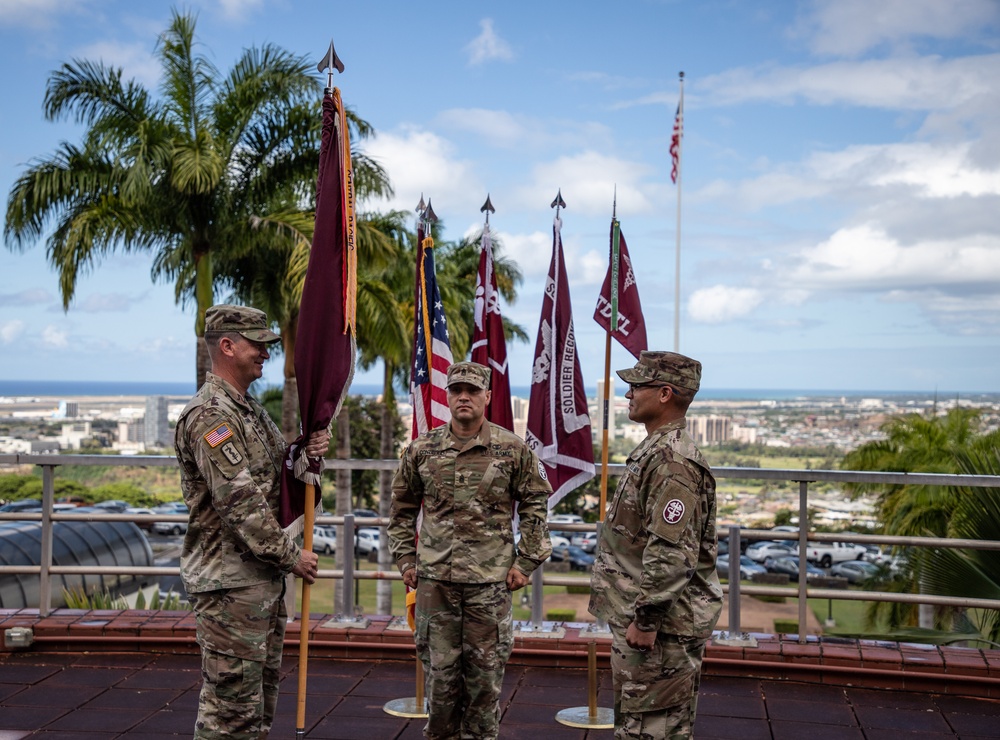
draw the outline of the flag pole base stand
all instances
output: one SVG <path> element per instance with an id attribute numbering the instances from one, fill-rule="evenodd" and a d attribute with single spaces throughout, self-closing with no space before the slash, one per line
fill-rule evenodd
<path id="1" fill-rule="evenodd" d="M 428 705 L 426 700 L 422 701 L 422 706 L 418 708 L 416 697 L 409 697 L 391 700 L 385 704 L 383 708 L 384 712 L 390 715 L 408 718 L 428 718 Z"/>
<path id="2" fill-rule="evenodd" d="M 335 615 L 334 617 L 323 624 L 322 627 L 333 629 L 344 629 L 348 630 L 352 629 L 363 630 L 367 629 L 371 623 L 369 619 L 365 617 Z"/>
<path id="3" fill-rule="evenodd" d="M 588 706 L 569 708 L 559 711 L 555 717 L 556 721 L 564 725 L 577 728 L 600 729 L 612 729 L 614 725 L 614 712 L 612 708 L 602 707 L 596 707 L 596 713 L 592 715 Z"/>
<path id="4" fill-rule="evenodd" d="M 605 623 L 588 623 L 587 625 L 579 630 L 579 635 L 582 636 L 587 635 L 597 639 L 606 638 L 611 639 L 611 632 L 609 626 Z"/>
<path id="5" fill-rule="evenodd" d="M 384 630 L 388 631 L 411 632 L 412 631 L 405 617 L 398 616 L 394 616 L 387 625 Z"/>
<path id="6" fill-rule="evenodd" d="M 565 637 L 566 633 L 566 628 L 553 622 L 545 623 L 541 623 L 536 625 L 530 622 L 522 621 L 516 621 L 514 624 L 514 631 L 515 637 L 533 637 L 547 639 L 557 639 Z"/>
<path id="7" fill-rule="evenodd" d="M 729 632 L 723 631 L 716 634 L 711 638 L 712 644 L 717 645 L 743 647 L 757 647 L 757 640 L 751 634 L 743 632 Z"/>

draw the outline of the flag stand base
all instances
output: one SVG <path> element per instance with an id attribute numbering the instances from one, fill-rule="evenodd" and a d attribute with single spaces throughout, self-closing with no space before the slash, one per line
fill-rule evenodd
<path id="1" fill-rule="evenodd" d="M 589 706 L 583 706 L 569 708 L 559 711 L 555 717 L 556 721 L 564 725 L 577 728 L 602 729 L 609 729 L 614 727 L 614 714 L 613 709 L 605 707 L 596 707 L 596 714 L 591 715 Z"/>
<path id="2" fill-rule="evenodd" d="M 409 718 L 424 718 L 428 717 L 428 706 L 426 700 L 422 701 L 422 706 L 418 709 L 416 697 L 408 697 L 406 698 L 395 699 L 386 703 L 383 708 L 384 712 L 393 716 Z"/>

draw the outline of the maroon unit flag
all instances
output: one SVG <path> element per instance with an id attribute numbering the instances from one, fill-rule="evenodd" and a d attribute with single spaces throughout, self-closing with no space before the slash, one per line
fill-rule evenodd
<path id="1" fill-rule="evenodd" d="M 448 369 L 453 361 L 443 306 L 437 285 L 434 261 L 433 238 L 423 236 L 424 232 L 421 226 L 418 230 L 414 342 L 412 357 L 410 388 L 413 408 L 413 421 L 411 435 L 413 439 L 433 428 L 449 422 L 451 417 L 447 401 L 446 381 Z"/>
<path id="2" fill-rule="evenodd" d="M 683 133 L 683 104 L 679 103 L 676 111 L 670 148 L 670 152 L 672 161 L 671 178 L 673 183 L 677 183 L 679 163 L 681 140 Z"/>
<path id="3" fill-rule="evenodd" d="M 340 409 L 353 377 L 356 352 L 355 329 L 356 271 L 354 193 L 347 122 L 339 90 L 335 88 L 324 97 L 322 137 L 317 188 L 314 232 L 298 318 L 294 362 L 298 386 L 302 434 L 290 445 L 282 470 L 279 521 L 292 535 L 301 533 L 305 503 L 305 484 L 315 484 L 316 503 L 320 502 L 321 459 L 305 457 L 304 447 L 311 433 L 327 428 Z"/>
<path id="4" fill-rule="evenodd" d="M 613 265 L 609 264 L 609 269 L 600 293 L 594 315 L 594 320 L 607 331 L 611 330 L 612 302 L 612 275 L 616 272 L 618 280 L 617 291 L 617 326 L 611 335 L 633 355 L 638 359 L 642 350 L 648 349 L 646 330 L 634 272 L 624 236 L 618 229 L 619 249 L 615 251 L 613 243 L 611 251 L 613 256 L 617 251 L 619 260 L 618 269 L 613 271 Z M 616 231 L 614 221 L 612 221 L 612 242 Z"/>
<path id="5" fill-rule="evenodd" d="M 471 360 L 491 368 L 491 400 L 486 410 L 486 419 L 513 432 L 513 416 L 504 330 L 495 275 L 491 238 L 488 225 L 483 232 L 481 252 L 475 292 L 474 325 Z"/>
<path id="6" fill-rule="evenodd" d="M 557 214 L 553 228 L 553 252 L 544 294 L 532 374 L 526 442 L 543 463 L 553 491 L 549 501 L 550 510 L 570 491 L 595 476 L 591 429 L 584 383 L 576 350 L 569 288 L 563 257 L 561 238 L 561 221 Z"/>

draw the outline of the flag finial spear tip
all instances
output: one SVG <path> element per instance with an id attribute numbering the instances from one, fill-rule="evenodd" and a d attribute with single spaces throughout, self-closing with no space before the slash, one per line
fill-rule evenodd
<path id="1" fill-rule="evenodd" d="M 422 214 L 426 207 L 423 196 L 423 193 L 421 193 L 420 200 L 418 204 L 415 209 L 416 213 Z"/>
<path id="2" fill-rule="evenodd" d="M 330 45 L 326 54 L 317 66 L 319 72 L 327 72 L 328 78 L 327 88 L 333 88 L 332 82 L 334 69 L 343 74 L 345 68 L 343 63 L 335 51 L 333 39 L 331 39 Z"/>
<path id="3" fill-rule="evenodd" d="M 560 188 L 555 199 L 554 199 L 550 205 L 550 207 L 555 208 L 566 208 L 567 206 L 561 195 L 561 188 Z"/>
<path id="4" fill-rule="evenodd" d="M 438 218 L 434 212 L 432 206 L 430 197 L 428 197 L 426 209 L 423 211 L 422 220 L 428 223 L 434 223 L 438 221 Z"/>
<path id="5" fill-rule="evenodd" d="M 489 223 L 489 213 L 495 213 L 495 209 L 491 201 L 489 193 L 485 202 L 479 211 L 486 213 L 486 223 Z"/>

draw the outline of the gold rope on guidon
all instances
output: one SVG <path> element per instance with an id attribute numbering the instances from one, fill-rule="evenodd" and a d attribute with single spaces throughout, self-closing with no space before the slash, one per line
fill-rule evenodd
<path id="1" fill-rule="evenodd" d="M 333 93 L 339 124 L 343 185 L 342 189 L 344 201 L 343 206 L 345 234 L 344 284 L 344 333 L 350 332 L 356 336 L 357 266 L 355 196 L 348 126 L 339 88 L 334 88 Z"/>

